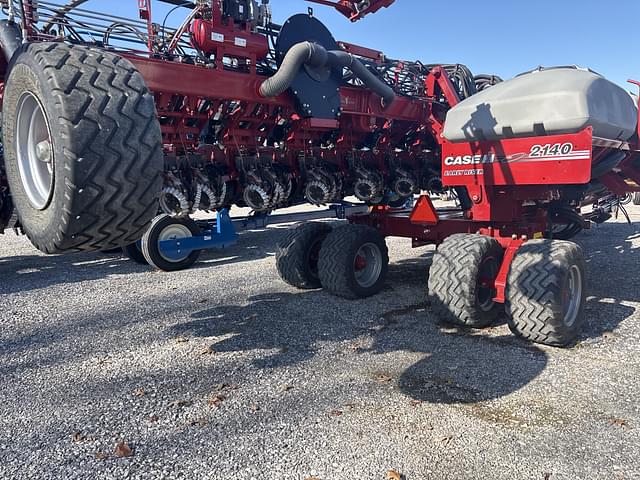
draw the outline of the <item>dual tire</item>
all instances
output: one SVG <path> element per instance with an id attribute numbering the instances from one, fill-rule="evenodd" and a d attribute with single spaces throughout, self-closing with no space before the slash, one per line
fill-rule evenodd
<path id="1" fill-rule="evenodd" d="M 512 261 L 507 278 L 505 310 L 509 327 L 514 334 L 536 343 L 554 346 L 565 346 L 574 342 L 583 325 L 585 300 L 585 261 L 580 247 L 572 242 L 553 240 L 531 240 L 521 246 Z M 501 305 L 493 301 L 496 292 L 492 286 L 502 263 L 503 250 L 495 239 L 480 235 L 460 234 L 449 237 L 442 243 L 434 257 L 429 277 L 429 294 L 433 310 L 444 321 L 462 326 L 480 328 L 492 324 L 503 310 Z"/>
<path id="2" fill-rule="evenodd" d="M 364 298 L 374 295 L 382 290 L 388 269 L 388 250 L 383 236 L 373 228 L 361 225 L 345 225 L 335 228 L 325 223 L 312 222 L 303 224 L 292 230 L 279 242 L 276 253 L 276 265 L 281 278 L 290 285 L 302 289 L 322 288 L 339 297 L 350 299 Z"/>
<path id="3" fill-rule="evenodd" d="M 496 239 L 478 234 L 457 234 L 449 237 L 440 245 L 434 256 L 428 280 L 429 296 L 434 313 L 445 322 L 473 328 L 481 328 L 490 325 L 506 310 L 508 324 L 513 333 L 533 342 L 555 346 L 565 346 L 574 342 L 582 327 L 585 302 L 585 264 L 581 248 L 572 242 L 555 240 L 531 240 L 522 245 L 512 261 L 507 278 L 505 306 L 495 301 L 496 291 L 495 282 L 503 262 L 504 250 Z M 330 225 L 321 223 L 306 223 L 289 232 L 279 243 L 276 255 L 276 262 L 279 274 L 288 284 L 301 289 L 322 288 L 335 295 L 350 299 L 364 298 L 375 294 L 382 290 L 388 267 L 388 251 L 383 236 L 371 227 L 360 225 L 345 225 L 332 229 Z"/>
<path id="4" fill-rule="evenodd" d="M 435 253 L 429 275 L 428 285 L 431 307 L 438 317 L 447 322 L 464 326 L 479 328 L 485 327 L 493 323 L 500 313 L 500 305 L 493 301 L 496 291 L 489 285 L 496 277 L 502 262 L 503 249 L 495 239 L 483 235 L 457 234 L 449 237 L 443 242 Z"/>

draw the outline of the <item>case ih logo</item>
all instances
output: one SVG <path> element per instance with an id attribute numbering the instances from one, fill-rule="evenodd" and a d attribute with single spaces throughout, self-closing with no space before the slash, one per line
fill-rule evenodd
<path id="1" fill-rule="evenodd" d="M 500 157 L 494 153 L 489 154 L 467 155 L 449 156 L 444 159 L 444 165 L 448 167 L 476 165 L 499 163 L 530 162 L 568 160 L 582 160 L 590 158 L 590 150 L 575 150 L 572 143 L 557 144 L 533 145 L 529 153 L 518 153 Z"/>

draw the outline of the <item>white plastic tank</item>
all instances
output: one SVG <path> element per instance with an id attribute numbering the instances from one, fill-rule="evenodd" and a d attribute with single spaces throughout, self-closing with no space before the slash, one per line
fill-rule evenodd
<path id="1" fill-rule="evenodd" d="M 562 67 L 530 72 L 496 85 L 467 98 L 448 112 L 443 134 L 445 138 L 452 142 L 478 141 L 568 133 L 575 133 L 589 126 L 594 127 L 594 136 L 623 141 L 629 140 L 637 130 L 638 116 L 637 101 L 624 89 L 591 71 L 570 67 Z"/>

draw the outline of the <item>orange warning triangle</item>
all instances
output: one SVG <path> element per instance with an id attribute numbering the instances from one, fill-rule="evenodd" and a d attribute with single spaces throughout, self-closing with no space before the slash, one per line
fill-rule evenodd
<path id="1" fill-rule="evenodd" d="M 438 215 L 428 195 L 421 195 L 410 216 L 410 221 L 413 223 L 418 223 L 437 224 L 439 220 Z"/>

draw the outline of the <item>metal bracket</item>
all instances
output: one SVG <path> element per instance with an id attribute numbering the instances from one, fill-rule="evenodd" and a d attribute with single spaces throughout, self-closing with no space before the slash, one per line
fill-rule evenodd
<path id="1" fill-rule="evenodd" d="M 527 240 L 522 239 L 512 239 L 506 249 L 504 255 L 502 263 L 495 280 L 496 295 L 493 300 L 498 303 L 505 303 L 506 289 L 509 271 L 514 258 L 518 250 Z"/>

